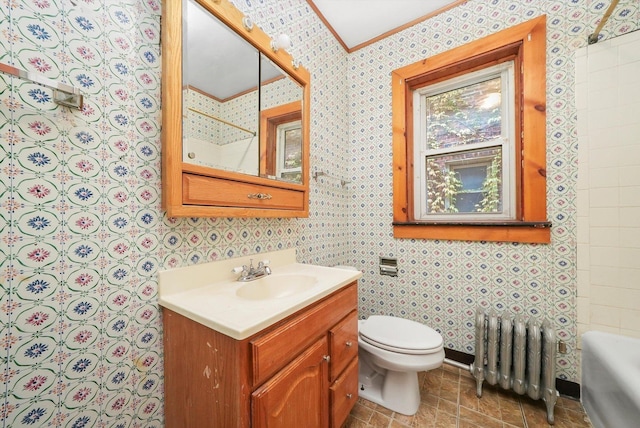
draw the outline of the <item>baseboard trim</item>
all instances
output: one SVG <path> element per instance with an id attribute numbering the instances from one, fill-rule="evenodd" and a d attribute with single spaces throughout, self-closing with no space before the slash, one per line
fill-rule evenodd
<path id="1" fill-rule="evenodd" d="M 560 395 L 576 400 L 580 400 L 580 384 L 570 381 L 558 378 L 556 378 L 556 388 Z M 467 365 L 469 365 L 474 362 L 475 357 L 474 355 L 451 349 L 445 347 L 445 358 Z"/>

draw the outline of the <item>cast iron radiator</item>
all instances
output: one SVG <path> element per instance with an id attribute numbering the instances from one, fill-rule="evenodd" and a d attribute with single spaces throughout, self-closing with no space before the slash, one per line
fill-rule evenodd
<path id="1" fill-rule="evenodd" d="M 556 334 L 548 319 L 541 323 L 538 319 L 532 317 L 527 321 L 524 316 L 518 315 L 514 318 L 508 313 L 497 314 L 493 309 L 487 313 L 481 307 L 476 311 L 475 324 L 475 347 L 476 353 L 475 360 L 471 367 L 471 371 L 477 383 L 477 396 L 481 398 L 484 379 L 491 385 L 499 384 L 503 389 L 511 389 L 521 395 L 526 394 L 533 399 L 542 399 L 546 402 L 548 424 L 554 424 L 554 408 L 558 395 L 555 385 L 556 371 Z"/>

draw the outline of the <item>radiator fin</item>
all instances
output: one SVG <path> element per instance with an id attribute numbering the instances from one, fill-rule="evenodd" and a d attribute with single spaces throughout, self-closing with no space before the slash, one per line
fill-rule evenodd
<path id="1" fill-rule="evenodd" d="M 535 316 L 527 320 L 521 313 L 513 317 L 508 313 L 499 314 L 493 309 L 487 313 L 480 307 L 476 312 L 475 321 L 476 343 L 476 358 L 471 367 L 471 371 L 477 383 L 477 396 L 482 397 L 482 385 L 485 380 L 491 385 L 499 384 L 503 389 L 511 389 L 521 395 L 527 394 L 532 400 L 544 399 L 547 409 L 547 420 L 549 424 L 554 424 L 554 409 L 558 394 L 555 386 L 556 334 L 548 319 L 541 323 Z"/>

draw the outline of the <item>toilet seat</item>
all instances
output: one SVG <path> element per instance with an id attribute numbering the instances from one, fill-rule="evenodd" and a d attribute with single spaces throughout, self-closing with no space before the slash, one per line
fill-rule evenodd
<path id="1" fill-rule="evenodd" d="M 433 329 L 423 324 L 402 318 L 388 316 L 372 315 L 366 321 L 361 323 L 359 327 L 359 332 L 361 339 L 374 346 L 390 351 L 406 354 L 421 355 L 434 353 L 440 351 L 443 347 L 443 340 L 441 335 Z"/>

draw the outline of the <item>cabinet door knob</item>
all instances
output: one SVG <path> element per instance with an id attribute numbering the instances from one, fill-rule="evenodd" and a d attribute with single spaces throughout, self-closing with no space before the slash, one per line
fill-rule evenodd
<path id="1" fill-rule="evenodd" d="M 348 347 L 351 347 L 352 346 L 352 342 L 350 341 L 346 341 L 345 345 Z"/>
<path id="2" fill-rule="evenodd" d="M 354 396 L 350 393 L 347 393 L 346 396 L 349 400 L 350 399 Z"/>
<path id="3" fill-rule="evenodd" d="M 330 357 L 329 355 L 325 355 L 324 357 L 323 355 L 323 359 L 328 362 L 330 362 Z"/>

